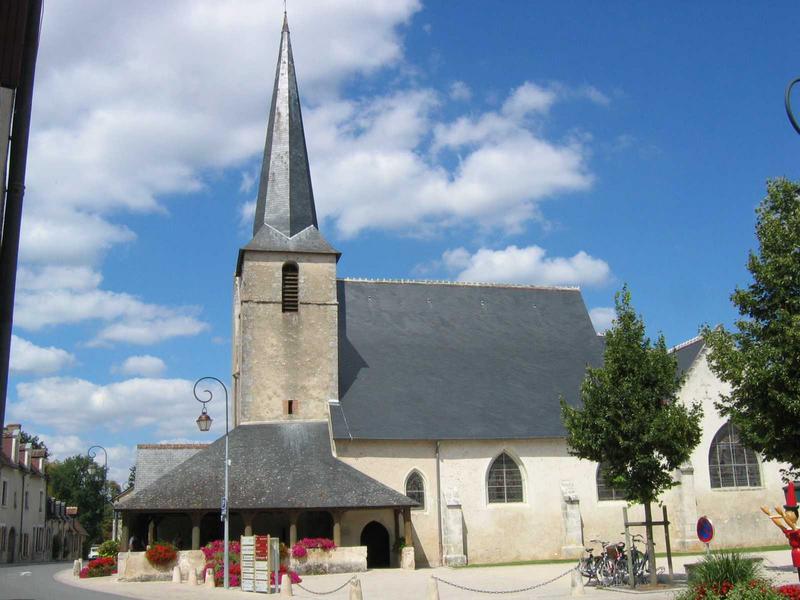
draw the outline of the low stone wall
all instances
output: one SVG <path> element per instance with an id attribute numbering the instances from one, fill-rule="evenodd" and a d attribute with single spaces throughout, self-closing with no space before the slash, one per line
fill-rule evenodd
<path id="1" fill-rule="evenodd" d="M 150 564 L 146 557 L 145 552 L 121 552 L 118 556 L 118 580 L 123 581 L 172 581 L 172 568 L 176 565 L 180 567 L 182 580 L 187 581 L 189 569 L 194 569 L 200 580 L 205 564 L 205 558 L 201 550 L 186 550 L 179 552 L 177 561 L 164 567 L 157 567 Z"/>
<path id="2" fill-rule="evenodd" d="M 367 546 L 355 546 L 353 547 L 338 547 L 333 550 L 327 551 L 319 549 L 309 549 L 306 557 L 298 559 L 290 556 L 290 568 L 300 574 L 326 574 L 360 572 L 365 572 L 367 568 Z"/>

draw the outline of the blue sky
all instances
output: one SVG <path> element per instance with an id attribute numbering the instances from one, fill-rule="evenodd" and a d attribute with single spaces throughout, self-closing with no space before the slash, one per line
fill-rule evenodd
<path id="1" fill-rule="evenodd" d="M 793 3 L 463 2 L 291 0 L 289 14 L 317 206 L 325 236 L 343 253 L 338 273 L 348 277 L 453 279 L 580 286 L 598 328 L 606 326 L 615 291 L 627 282 L 653 336 L 662 331 L 671 345 L 692 338 L 702 323 L 733 322 L 729 293 L 747 280 L 746 253 L 753 244 L 754 211 L 770 176 L 798 177 L 799 139 L 789 126 L 782 106 L 784 85 L 800 72 Z M 203 440 L 193 424 L 200 407 L 191 397 L 190 384 L 201 375 L 229 378 L 232 275 L 238 248 L 247 242 L 280 31 L 282 4 L 277 1 L 120 3 L 85 1 L 47 3 L 38 71 L 20 269 L 8 418 L 43 436 L 57 458 L 84 451 L 96 442 L 110 449 L 112 476 L 124 478 L 138 442 Z"/>

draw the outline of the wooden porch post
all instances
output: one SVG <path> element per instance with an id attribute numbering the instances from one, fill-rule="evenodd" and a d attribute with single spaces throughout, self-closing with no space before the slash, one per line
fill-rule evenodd
<path id="1" fill-rule="evenodd" d="M 409 547 L 413 547 L 412 527 L 411 520 L 411 511 L 409 507 L 405 507 L 403 510 L 404 522 L 404 527 L 405 545 Z"/>
<path id="2" fill-rule="evenodd" d="M 156 522 L 154 516 L 151 516 L 148 523 L 147 544 L 149 546 L 153 544 L 155 540 Z"/>
<path id="3" fill-rule="evenodd" d="M 343 511 L 337 510 L 332 511 L 333 523 L 333 540 L 337 547 L 341 546 L 341 519 Z"/>
<path id="4" fill-rule="evenodd" d="M 297 541 L 297 525 L 299 513 L 298 511 L 290 511 L 289 514 L 290 527 L 289 530 L 289 537 L 290 547 L 295 545 Z"/>
<path id="5" fill-rule="evenodd" d="M 129 527 L 130 519 L 129 512 L 123 511 L 121 514 L 122 522 L 120 532 L 120 539 L 119 548 L 120 552 L 126 552 L 129 550 L 128 546 L 129 536 L 130 538 Z"/>
<path id="6" fill-rule="evenodd" d="M 192 524 L 191 545 L 191 550 L 200 550 L 200 545 L 201 523 L 204 513 L 193 512 L 189 515 L 191 519 Z"/>
<path id="7" fill-rule="evenodd" d="M 253 536 L 253 521 L 256 515 L 256 513 L 252 511 L 242 511 L 241 514 L 243 520 L 244 526 L 244 536 Z"/>

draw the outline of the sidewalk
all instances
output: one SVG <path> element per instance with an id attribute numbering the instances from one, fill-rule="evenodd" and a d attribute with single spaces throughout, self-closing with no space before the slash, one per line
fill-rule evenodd
<path id="1" fill-rule="evenodd" d="M 441 568 L 406 571 L 396 569 L 374 570 L 355 575 L 360 579 L 364 600 L 425 600 L 428 583 L 431 576 L 463 586 L 485 590 L 504 590 L 526 588 L 561 575 L 573 566 L 568 563 L 555 564 L 453 569 Z M 70 585 L 145 600 L 195 600 L 228 598 L 238 600 L 253 599 L 261 595 L 233 590 L 157 582 L 148 583 L 118 582 L 113 578 L 75 579 L 69 569 L 56 574 L 56 581 Z M 752 554 L 764 558 L 765 574 L 777 583 L 797 583 L 797 572 L 791 565 L 789 550 Z M 597 600 L 632 600 L 632 596 L 650 600 L 671 600 L 676 590 L 645 593 L 585 587 L 586 598 Z M 571 598 L 570 582 L 571 576 L 567 575 L 538 589 L 502 596 L 514 600 L 523 598 L 562 599 Z M 353 576 L 348 574 L 304 576 L 302 585 L 312 591 L 323 592 L 336 588 Z M 441 600 L 488 598 L 492 595 L 461 590 L 439 582 L 438 587 Z M 681 556 L 674 559 L 675 575 L 684 576 L 684 563 L 698 561 L 701 556 Z M 331 600 L 348 600 L 348 585 L 341 590 L 325 597 Z M 305 591 L 294 585 L 294 597 L 304 599 L 322 597 Z M 658 560 L 658 566 L 666 568 L 666 558 Z"/>

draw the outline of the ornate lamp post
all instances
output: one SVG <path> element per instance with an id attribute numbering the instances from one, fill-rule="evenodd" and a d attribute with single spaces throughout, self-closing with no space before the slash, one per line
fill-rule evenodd
<path id="1" fill-rule="evenodd" d="M 104 496 L 108 501 L 107 494 L 107 475 L 108 455 L 107 450 L 103 447 L 99 445 L 93 445 L 88 449 L 87 454 L 88 457 L 93 460 L 97 457 L 97 450 L 102 450 L 104 456 L 103 479 L 103 490 Z"/>
<path id="2" fill-rule="evenodd" d="M 97 445 L 92 445 L 87 452 L 87 456 L 94 461 L 97 455 L 97 450 L 102 450 L 104 456 L 103 477 L 103 492 L 104 500 L 112 506 L 112 525 L 111 540 L 117 540 L 117 528 L 118 512 L 114 507 L 108 491 L 107 473 L 108 461 L 108 455 L 107 451 L 103 446 Z"/>
<path id="3" fill-rule="evenodd" d="M 219 384 L 225 392 L 225 420 L 226 424 L 225 439 L 224 493 L 221 505 L 221 519 L 224 524 L 224 588 L 229 589 L 229 530 L 228 507 L 229 479 L 229 459 L 228 436 L 229 431 L 228 414 L 228 391 L 222 381 L 215 377 L 204 377 L 197 380 L 193 387 L 194 398 L 203 405 L 201 413 L 196 422 L 200 431 L 205 432 L 209 431 L 213 421 L 207 413 L 206 404 L 213 399 L 213 392 L 207 388 L 201 391 L 209 396 L 204 400 L 198 394 L 198 387 L 201 382 L 210 380 Z"/>
<path id="4" fill-rule="evenodd" d="M 799 135 L 800 133 L 800 125 L 794 115 L 792 111 L 791 104 L 791 92 L 794 85 L 800 82 L 800 76 L 791 81 L 788 85 L 786 89 L 785 96 L 785 106 L 788 117 L 792 126 Z"/>

